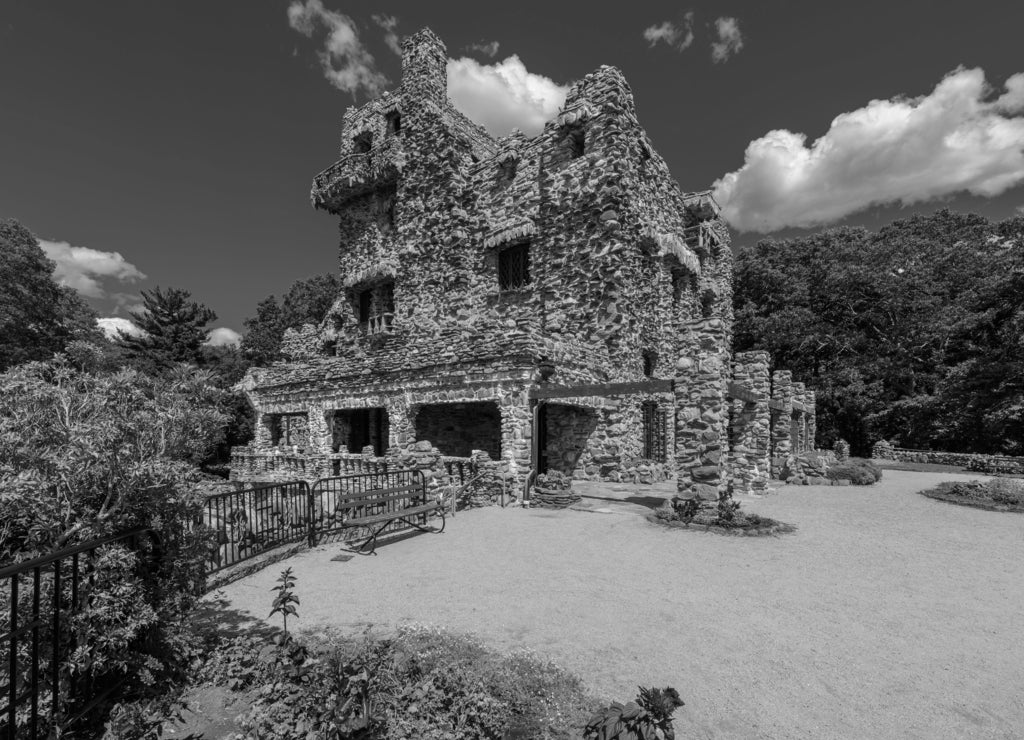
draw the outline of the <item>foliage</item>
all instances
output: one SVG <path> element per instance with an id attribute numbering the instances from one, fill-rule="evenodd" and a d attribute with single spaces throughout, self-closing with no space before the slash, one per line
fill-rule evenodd
<path id="1" fill-rule="evenodd" d="M 304 643 L 290 635 L 286 640 L 281 634 L 268 646 L 251 637 L 237 638 L 212 652 L 202 677 L 246 692 L 255 697 L 252 708 L 240 721 L 245 737 L 271 740 L 300 737 L 323 740 L 387 737 L 426 740 L 515 737 L 542 738 L 578 738 L 585 718 L 594 705 L 575 676 L 527 651 L 500 655 L 473 639 L 430 628 L 402 627 L 394 637 L 379 639 L 366 635 L 360 640 L 321 634 L 307 653 Z"/>
<path id="2" fill-rule="evenodd" d="M 206 306 L 191 300 L 191 294 L 186 290 L 175 288 L 164 290 L 158 287 L 152 291 L 141 290 L 145 310 L 131 313 L 132 321 L 146 333 L 139 337 L 125 336 L 120 341 L 135 366 L 148 374 L 158 374 L 169 371 L 181 363 L 200 364 L 203 360 L 203 346 L 207 332 L 206 325 L 216 319 L 216 314 Z"/>
<path id="3" fill-rule="evenodd" d="M 875 463 L 867 459 L 850 458 L 845 462 L 830 466 L 825 475 L 832 480 L 848 480 L 855 485 L 870 485 L 882 479 L 882 469 Z"/>
<path id="4" fill-rule="evenodd" d="M 103 341 L 95 325 L 96 315 L 72 289 L 58 285 L 53 276 L 55 264 L 47 258 L 34 235 L 14 219 L 0 220 L 0 307 L 0 371 L 25 362 L 44 360 L 65 349 L 73 340 Z"/>
<path id="5" fill-rule="evenodd" d="M 672 716 L 677 708 L 684 705 L 677 691 L 670 686 L 663 690 L 639 687 L 639 693 L 636 700 L 623 704 L 616 702 L 598 712 L 587 723 L 584 735 L 585 740 L 653 740 L 658 737 L 672 740 L 675 736 L 672 724 Z"/>
<path id="6" fill-rule="evenodd" d="M 22 364 L 0 375 L 0 562 L 19 562 L 70 545 L 134 527 L 149 527 L 155 539 L 140 542 L 140 555 L 114 546 L 99 549 L 95 560 L 81 563 L 83 610 L 69 619 L 68 628 L 78 646 L 70 655 L 67 670 L 101 681 L 108 675 L 126 676 L 130 697 L 155 696 L 185 671 L 197 648 L 182 622 L 195 603 L 204 578 L 204 564 L 213 540 L 205 530 L 193 526 L 202 514 L 203 496 L 191 486 L 199 477 L 193 463 L 203 458 L 221 433 L 225 417 L 220 410 L 221 391 L 213 385 L 209 374 L 182 366 L 157 379 L 131 370 L 93 374 L 75 367 L 60 354 L 51 361 Z M 53 594 L 42 593 L 44 612 L 51 609 Z"/>
<path id="7" fill-rule="evenodd" d="M 1012 478 L 994 478 L 987 481 L 954 482 L 944 483 L 935 488 L 922 492 L 923 495 L 952 503 L 991 510 L 1024 512 L 1024 480 Z"/>
<path id="8" fill-rule="evenodd" d="M 245 331 L 241 348 L 246 359 L 254 365 L 263 366 L 280 359 L 280 346 L 285 330 L 289 328 L 298 328 L 305 324 L 320 324 L 342 290 L 340 278 L 334 274 L 324 274 L 297 281 L 293 284 L 280 302 L 272 294 L 257 305 L 256 316 L 245 320 Z"/>
<path id="9" fill-rule="evenodd" d="M 765 240 L 737 254 L 735 288 L 736 350 L 763 349 L 770 351 L 777 366 L 794 370 L 794 377 L 818 391 L 818 444 L 829 449 L 840 436 L 849 441 L 855 454 L 866 455 L 874 438 L 896 439 L 900 446 L 1010 453 L 1020 448 L 1024 392 L 1024 349 L 1016 339 L 1024 325 L 1024 310 L 1019 299 L 1024 271 L 1024 217 L 993 224 L 981 217 L 942 211 L 895 222 L 876 233 L 845 226 L 790 240 Z"/>
<path id="10" fill-rule="evenodd" d="M 288 615 L 298 618 L 296 607 L 299 603 L 299 599 L 293 592 L 296 580 L 290 567 L 282 571 L 277 581 L 278 585 L 271 589 L 277 593 L 272 604 L 272 609 L 269 616 L 276 614 L 281 614 L 283 621 L 283 632 L 286 637 L 288 633 L 287 624 Z"/>

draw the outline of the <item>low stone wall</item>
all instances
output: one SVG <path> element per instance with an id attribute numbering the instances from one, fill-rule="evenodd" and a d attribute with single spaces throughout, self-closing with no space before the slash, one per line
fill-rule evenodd
<path id="1" fill-rule="evenodd" d="M 907 449 L 895 447 L 883 440 L 875 443 L 872 450 L 872 458 L 905 462 L 936 464 L 964 467 L 973 472 L 992 474 L 1024 475 L 1024 457 L 989 455 L 973 453 L 956 453 L 940 451 Z"/>

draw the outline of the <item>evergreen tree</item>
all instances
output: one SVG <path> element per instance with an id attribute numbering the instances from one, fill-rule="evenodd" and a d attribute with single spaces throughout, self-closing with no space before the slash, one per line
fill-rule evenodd
<path id="1" fill-rule="evenodd" d="M 126 349 L 131 360 L 139 369 L 150 374 L 162 374 L 178 363 L 201 364 L 203 360 L 202 346 L 206 339 L 207 331 L 206 325 L 217 318 L 214 311 L 200 303 L 190 300 L 191 294 L 185 290 L 174 288 L 163 290 L 158 287 L 153 291 L 141 291 L 144 303 L 143 311 L 131 313 L 132 321 L 146 333 L 138 337 L 122 337 L 120 343 Z"/>

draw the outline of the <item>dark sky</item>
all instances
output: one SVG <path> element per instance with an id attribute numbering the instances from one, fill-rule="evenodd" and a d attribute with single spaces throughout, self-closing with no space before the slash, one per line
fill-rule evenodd
<path id="1" fill-rule="evenodd" d="M 315 57 L 321 42 L 289 28 L 286 2 L 64 2 L 0 1 L 0 217 L 16 217 L 41 238 L 119 254 L 149 277 L 136 283 L 104 282 L 108 294 L 162 285 L 186 288 L 220 315 L 217 325 L 240 329 L 260 298 L 285 291 L 294 280 L 336 268 L 337 237 L 334 219 L 309 205 L 310 180 L 336 158 L 340 117 L 353 98 L 328 84 Z M 325 7 L 351 16 L 381 71 L 397 83 L 400 65 L 370 13 L 394 15 L 400 36 L 428 25 L 445 40 L 452 58 L 467 54 L 487 64 L 517 53 L 529 70 L 566 84 L 605 63 L 620 66 L 633 88 L 641 121 L 684 189 L 699 190 L 742 165 L 747 144 L 777 127 L 808 134 L 810 141 L 826 133 L 833 118 L 877 99 L 926 95 L 957 66 L 980 67 L 997 93 L 1011 75 L 1024 72 L 1024 2 L 817 2 L 631 3 L 484 2 L 449 4 L 414 2 L 359 4 L 325 0 Z M 893 218 L 945 204 L 1003 220 L 1024 205 L 1024 188 L 1017 186 L 996 197 L 957 195 L 909 207 L 874 207 L 842 221 L 875 227 Z M 695 42 L 684 52 L 644 41 L 643 29 L 666 20 L 679 23 L 687 9 L 693 9 Z M 727 62 L 715 65 L 708 53 L 715 17 L 736 17 L 745 45 Z M 481 41 L 500 41 L 500 52 L 494 60 L 464 48 Z M 114 313 L 110 297 L 93 301 L 104 314 Z M 739 244 L 758 239 L 757 233 L 736 234 Z"/>

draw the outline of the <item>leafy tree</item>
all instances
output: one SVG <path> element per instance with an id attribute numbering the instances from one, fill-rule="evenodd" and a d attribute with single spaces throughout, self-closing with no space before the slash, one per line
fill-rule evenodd
<path id="1" fill-rule="evenodd" d="M 101 337 L 95 325 L 96 315 L 72 289 L 58 285 L 52 276 L 56 265 L 47 258 L 34 234 L 14 219 L 0 220 L 0 293 L 0 370 L 25 362 L 45 359 L 64 349 L 68 342 L 78 339 L 99 341 Z"/>
<path id="2" fill-rule="evenodd" d="M 987 406 L 984 387 L 952 397 L 951 368 L 970 357 L 981 364 L 990 363 L 997 346 L 1004 347 L 1012 329 L 1008 324 L 996 342 L 968 349 L 960 337 L 971 335 L 986 300 L 1005 303 L 1014 286 L 997 287 L 997 276 L 1006 274 L 1005 255 L 1021 249 L 1020 228 L 1011 222 L 995 225 L 980 216 L 943 211 L 898 221 L 873 234 L 864 229 L 835 228 L 794 240 L 764 240 L 737 255 L 735 300 L 737 349 L 766 349 L 772 353 L 777 367 L 792 369 L 796 379 L 806 382 L 818 392 L 818 444 L 829 448 L 840 437 L 850 441 L 855 454 L 864 455 L 877 438 L 891 438 L 906 446 L 993 451 L 1004 448 L 993 425 L 968 430 L 963 412 L 974 403 Z"/>
<path id="3" fill-rule="evenodd" d="M 342 290 L 341 280 L 335 274 L 323 274 L 294 282 L 280 303 L 273 295 L 258 303 L 256 316 L 245 321 L 246 330 L 242 342 L 242 350 L 245 357 L 254 364 L 260 366 L 268 364 L 280 358 L 280 345 L 285 329 L 300 327 L 304 324 L 318 324 L 322 321 Z"/>
<path id="4" fill-rule="evenodd" d="M 158 287 L 153 291 L 141 290 L 145 310 L 131 313 L 132 320 L 146 333 L 138 337 L 124 336 L 120 341 L 138 368 L 150 374 L 168 372 L 178 363 L 200 364 L 202 360 L 202 346 L 206 339 L 206 325 L 217 318 L 215 312 L 204 305 L 191 300 L 191 294 L 186 290 L 174 288 L 163 290 Z"/>
<path id="5" fill-rule="evenodd" d="M 258 303 L 256 317 L 244 320 L 245 331 L 241 343 L 242 355 L 253 364 L 259 366 L 264 366 L 277 359 L 285 327 L 281 308 L 275 296 L 271 296 Z"/>

